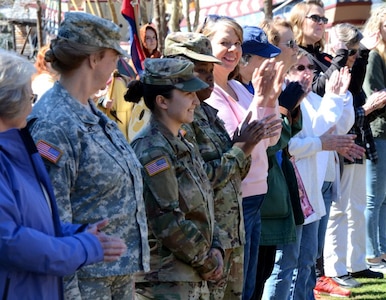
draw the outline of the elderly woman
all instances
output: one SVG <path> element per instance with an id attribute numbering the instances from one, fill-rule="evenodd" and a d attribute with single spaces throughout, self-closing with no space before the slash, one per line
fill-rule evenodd
<path id="1" fill-rule="evenodd" d="M 96 108 L 90 96 L 105 86 L 108 78 L 116 66 L 119 55 L 126 54 L 119 45 L 119 27 L 107 20 L 89 14 L 78 12 L 66 13 L 64 20 L 59 28 L 57 38 L 51 42 L 50 49 L 46 54 L 46 58 L 61 77 L 35 106 L 30 117 L 30 129 L 39 151 L 45 162 L 52 180 L 61 215 L 65 220 L 83 223 L 89 223 L 102 218 L 109 218 L 109 223 L 105 228 L 106 232 L 116 232 L 126 243 L 128 250 L 118 261 L 111 263 L 103 263 L 80 269 L 76 276 L 67 281 L 66 297 L 78 297 L 84 299 L 132 299 L 134 295 L 134 286 L 133 273 L 149 270 L 149 248 L 147 240 L 147 232 L 146 217 L 142 193 L 143 189 L 141 171 L 141 166 L 134 153 L 116 124 Z"/>
<path id="2" fill-rule="evenodd" d="M 0 212 L 1 216 L 0 227 L 0 294 L 3 299 L 23 299 L 27 294 L 36 299 L 62 299 L 61 276 L 73 274 L 79 267 L 104 260 L 109 261 L 116 260 L 127 249 L 121 239 L 109 237 L 98 231 L 107 223 L 103 221 L 89 227 L 81 225 L 64 224 L 60 222 L 52 186 L 41 158 L 38 153 L 28 130 L 24 129 L 27 115 L 31 112 L 31 103 L 36 97 L 32 92 L 30 79 L 35 70 L 32 64 L 13 53 L 0 50 L 0 195 Z"/>

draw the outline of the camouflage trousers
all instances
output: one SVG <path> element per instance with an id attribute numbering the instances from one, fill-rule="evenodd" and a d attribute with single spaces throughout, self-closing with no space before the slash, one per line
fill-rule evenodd
<path id="1" fill-rule="evenodd" d="M 151 299 L 158 300 L 209 300 L 209 291 L 206 280 L 199 282 L 144 282 L 136 283 L 136 300 L 147 300 Z"/>
<path id="2" fill-rule="evenodd" d="M 223 275 L 222 279 L 215 283 L 211 282 L 208 282 L 208 286 L 210 291 L 210 300 L 235 300 L 242 299 L 243 283 L 243 273 L 244 251 L 244 247 L 242 246 L 237 248 L 227 249 L 225 251 L 224 264 Z"/>
<path id="3" fill-rule="evenodd" d="M 109 300 L 113 299 L 120 300 L 135 300 L 134 283 L 134 277 L 131 275 L 101 277 L 79 278 L 75 275 L 70 278 L 67 277 L 65 283 L 65 300 Z"/>

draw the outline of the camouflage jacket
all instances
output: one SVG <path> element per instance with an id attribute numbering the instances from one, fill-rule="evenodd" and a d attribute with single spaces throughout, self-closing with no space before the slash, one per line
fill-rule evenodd
<path id="1" fill-rule="evenodd" d="M 238 147 L 234 146 L 221 120 L 217 116 L 217 110 L 205 102 L 195 109 L 194 121 L 190 124 L 184 124 L 183 127 L 186 132 L 185 136 L 188 140 L 197 144 L 201 155 L 205 162 L 205 169 L 214 190 L 215 204 L 215 215 L 216 221 L 220 229 L 220 241 L 225 249 L 239 247 L 245 243 L 245 237 L 242 204 L 241 185 L 241 181 L 248 173 L 250 166 L 250 156 L 247 158 L 242 150 Z"/>
<path id="2" fill-rule="evenodd" d="M 218 234 L 215 230 L 213 194 L 211 186 L 203 167 L 203 162 L 199 154 L 187 140 L 180 136 L 176 137 L 162 124 L 151 117 L 149 124 L 138 133 L 131 144 L 144 168 L 144 196 L 149 225 L 149 239 L 151 250 L 151 272 L 141 278 L 137 277 L 137 281 L 182 281 L 197 282 L 202 280 L 199 275 L 213 270 L 217 265 L 217 259 L 208 255 L 209 250 L 213 247 L 222 249 L 218 239 Z"/>
<path id="3" fill-rule="evenodd" d="M 147 224 L 143 196 L 143 186 L 141 172 L 141 166 L 134 153 L 115 123 L 96 108 L 93 102 L 89 100 L 91 112 L 70 95 L 57 81 L 53 88 L 45 94 L 42 98 L 34 107 L 29 119 L 30 130 L 39 151 L 44 160 L 52 182 L 62 220 L 73 223 L 92 223 L 109 217 L 109 224 L 102 230 L 108 234 L 119 236 L 126 241 L 128 250 L 118 261 L 109 263 L 103 262 L 81 268 L 77 273 L 78 277 L 103 277 L 116 275 L 131 274 L 144 270 L 149 270 L 149 263 L 150 257 L 147 236 Z"/>

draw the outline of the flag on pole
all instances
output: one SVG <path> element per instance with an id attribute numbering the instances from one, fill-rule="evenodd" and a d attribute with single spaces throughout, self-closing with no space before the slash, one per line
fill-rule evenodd
<path id="1" fill-rule="evenodd" d="M 140 39 L 138 34 L 139 32 L 138 19 L 140 6 L 139 3 L 140 0 L 130 1 L 132 0 L 123 0 L 121 9 L 121 13 L 126 20 L 128 21 L 129 25 L 130 41 L 131 45 L 130 52 L 132 61 L 138 75 L 142 75 L 143 67 L 142 63 L 145 59 L 145 55 L 143 51 Z"/>

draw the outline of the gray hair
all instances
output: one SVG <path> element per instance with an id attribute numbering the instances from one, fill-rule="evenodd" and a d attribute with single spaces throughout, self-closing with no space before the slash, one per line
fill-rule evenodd
<path id="1" fill-rule="evenodd" d="M 30 101 L 31 96 L 30 91 L 31 76 L 36 72 L 36 70 L 32 63 L 25 58 L 18 55 L 16 53 L 0 49 L 0 117 L 11 119 L 18 116 L 22 103 L 26 101 Z"/>
<path id="2" fill-rule="evenodd" d="M 334 29 L 337 37 L 341 42 L 345 43 L 345 45 L 349 48 L 354 46 L 358 44 L 363 37 L 362 33 L 353 25 L 349 23 L 341 23 L 336 25 L 335 25 L 333 29 Z"/>

